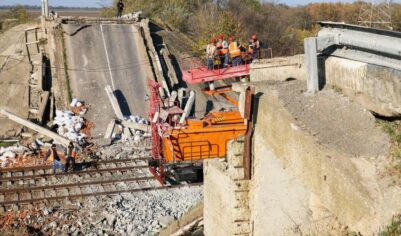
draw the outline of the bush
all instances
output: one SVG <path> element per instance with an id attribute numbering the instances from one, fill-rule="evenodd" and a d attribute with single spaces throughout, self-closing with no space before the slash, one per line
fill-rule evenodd
<path id="1" fill-rule="evenodd" d="M 243 0 L 132 0 L 124 0 L 125 6 L 124 12 L 131 12 L 141 10 L 145 16 L 155 19 L 190 35 L 197 44 L 194 48 L 194 53 L 200 53 L 212 36 L 216 36 L 220 33 L 227 35 L 232 35 L 239 39 L 247 40 L 253 34 L 257 34 L 262 45 L 273 47 L 274 56 L 284 56 L 303 53 L 303 38 L 315 35 L 319 28 L 315 26 L 317 21 L 340 21 L 352 24 L 357 24 L 358 16 L 363 2 L 347 3 L 315 3 L 304 6 L 290 7 L 284 4 L 277 4 L 273 1 Z M 392 12 L 393 26 L 395 30 L 401 30 L 401 4 L 392 4 Z M 113 1 L 113 7 L 102 10 L 104 16 L 115 16 L 117 0 Z"/>
<path id="2" fill-rule="evenodd" d="M 17 19 L 19 23 L 26 23 L 28 21 L 29 17 L 29 16 L 25 8 L 21 5 L 18 5 L 12 9 L 8 12 L 8 17 L 11 18 Z"/>

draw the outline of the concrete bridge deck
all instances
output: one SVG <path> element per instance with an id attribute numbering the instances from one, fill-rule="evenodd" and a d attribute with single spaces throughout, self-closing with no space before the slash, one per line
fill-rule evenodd
<path id="1" fill-rule="evenodd" d="M 84 24 L 78 24 L 70 23 L 63 26 L 69 73 L 73 96 L 84 101 L 91 106 L 86 117 L 97 125 L 92 132 L 93 139 L 99 138 L 103 136 L 106 129 L 107 125 L 114 116 L 114 113 L 105 91 L 105 86 L 108 85 L 114 90 L 122 109 L 123 115 L 139 115 L 143 117 L 147 117 L 147 106 L 144 101 L 147 89 L 146 74 L 152 71 L 146 71 L 145 65 L 149 64 L 147 55 L 142 55 L 141 47 L 145 47 L 138 26 L 131 24 L 104 24 L 100 23 Z"/>

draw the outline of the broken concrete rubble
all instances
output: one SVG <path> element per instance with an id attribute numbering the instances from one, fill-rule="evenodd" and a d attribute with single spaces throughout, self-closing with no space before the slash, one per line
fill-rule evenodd
<path id="1" fill-rule="evenodd" d="M 68 207 L 45 207 L 40 210 L 35 209 L 31 212 L 27 212 L 17 219 L 11 220 L 14 224 L 20 227 L 33 227 L 46 234 L 92 235 L 115 235 L 116 233 L 120 235 L 151 235 L 156 234 L 166 225 L 172 221 L 181 217 L 193 207 L 199 203 L 203 197 L 203 192 L 202 187 L 187 187 L 179 189 L 163 190 L 133 194 L 122 194 L 110 197 L 89 198 L 85 202 L 72 204 Z M 0 234 L 12 226 L 9 221 L 6 221 L 0 218 Z"/>

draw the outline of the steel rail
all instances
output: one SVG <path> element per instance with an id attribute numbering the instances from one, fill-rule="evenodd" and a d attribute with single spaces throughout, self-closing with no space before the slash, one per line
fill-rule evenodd
<path id="1" fill-rule="evenodd" d="M 107 160 L 97 161 L 93 161 L 78 163 L 76 164 L 85 165 L 94 165 L 92 166 L 99 165 L 110 164 L 122 162 L 128 162 L 141 161 L 145 161 L 149 159 L 147 158 L 131 158 L 127 159 L 119 159 Z M 51 169 L 52 167 L 52 165 L 43 165 L 41 166 L 22 167 L 10 168 L 4 168 L 0 169 L 0 173 L 19 172 L 25 171 L 40 170 L 44 170 Z"/>
<path id="2" fill-rule="evenodd" d="M 57 177 L 69 175 L 80 175 L 96 173 L 120 171 L 124 171 L 134 169 L 138 169 L 147 168 L 150 166 L 146 165 L 141 165 L 139 166 L 118 167 L 116 168 L 97 169 L 85 170 L 81 171 L 67 172 L 52 174 L 51 173 L 45 174 L 27 175 L 6 177 L 0 178 L 0 183 L 2 182 L 13 181 L 29 179 L 35 179 L 49 177 L 53 176 Z"/>
<path id="3" fill-rule="evenodd" d="M 6 201 L 0 202 L 0 205 L 4 206 L 16 204 L 28 203 L 32 204 L 38 202 L 48 201 L 61 200 L 80 198 L 88 197 L 93 196 L 109 195 L 113 195 L 123 193 L 127 193 L 140 192 L 151 191 L 169 189 L 180 188 L 192 186 L 200 186 L 203 184 L 201 183 L 191 183 L 193 184 L 179 185 L 171 185 L 167 186 L 151 187 L 139 188 L 124 190 L 107 191 L 94 193 L 79 194 L 63 196 L 48 197 L 40 198 L 30 199 L 15 201 Z"/>
<path id="4" fill-rule="evenodd" d="M 18 188 L 6 189 L 0 189 L 0 193 L 15 193 L 17 194 L 21 192 L 28 192 L 44 190 L 51 189 L 58 189 L 63 188 L 80 187 L 90 185 L 98 185 L 114 183 L 121 182 L 130 182 L 135 181 L 150 180 L 155 178 L 153 176 L 149 176 L 147 177 L 140 177 L 130 178 L 114 179 L 104 180 L 88 182 L 81 182 L 64 184 L 52 185 L 37 186 L 29 187 Z"/>

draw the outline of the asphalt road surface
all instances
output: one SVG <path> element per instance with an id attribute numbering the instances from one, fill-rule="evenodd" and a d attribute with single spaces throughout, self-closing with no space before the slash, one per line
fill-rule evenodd
<path id="1" fill-rule="evenodd" d="M 136 26 L 129 24 L 93 24 L 89 25 L 77 24 L 68 24 L 63 25 L 69 73 L 73 96 L 83 101 L 91 107 L 85 117 L 96 124 L 92 132 L 93 139 L 103 137 L 107 126 L 111 119 L 115 118 L 114 112 L 105 91 L 105 86 L 109 84 L 117 96 L 124 115 L 139 115 L 147 119 L 148 104 L 144 99 L 147 93 L 146 73 L 149 73 L 144 65 L 150 64 L 146 55 L 140 55 L 140 50 L 137 48 L 143 46 L 142 38 L 139 31 Z"/>

